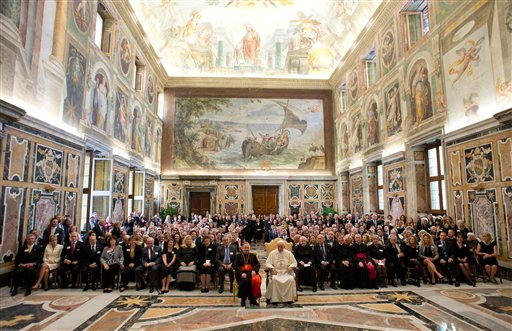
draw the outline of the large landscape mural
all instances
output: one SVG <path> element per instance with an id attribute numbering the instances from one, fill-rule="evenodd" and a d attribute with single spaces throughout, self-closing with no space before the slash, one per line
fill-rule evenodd
<path id="1" fill-rule="evenodd" d="M 325 170 L 323 101 L 318 99 L 271 99 L 179 97 L 175 103 L 174 126 L 172 153 L 172 168 L 177 169 L 261 169 L 265 170 L 276 169 L 306 169 Z"/>
<path id="2" fill-rule="evenodd" d="M 368 19 L 379 5 L 379 1 L 369 1 L 347 0 L 343 1 L 281 0 L 243 0 L 149 1 L 130 0 L 135 14 L 141 22 L 146 33 L 170 76 L 195 76 L 199 75 L 230 76 L 274 76 L 306 75 L 328 78 L 343 55 L 348 50 Z"/>

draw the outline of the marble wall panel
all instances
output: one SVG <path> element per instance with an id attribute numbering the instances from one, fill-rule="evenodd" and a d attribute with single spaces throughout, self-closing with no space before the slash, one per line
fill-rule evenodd
<path id="1" fill-rule="evenodd" d="M 461 155 L 460 151 L 456 150 L 458 151 L 453 151 L 449 153 L 449 162 L 451 173 L 451 185 L 454 186 L 458 186 L 462 185 L 462 180 L 461 159 Z"/>
<path id="2" fill-rule="evenodd" d="M 497 141 L 497 148 L 501 177 L 501 181 L 505 182 L 506 181 L 512 181 L 512 138 L 507 138 L 501 139 Z"/>
<path id="3" fill-rule="evenodd" d="M 26 139 L 20 138 L 13 135 L 8 135 L 6 141 L 6 148 L 4 166 L 4 180 L 21 182 L 23 181 L 27 181 L 30 151 L 30 141 Z"/>
<path id="4" fill-rule="evenodd" d="M 5 186 L 1 188 L 0 195 L 0 199 L 1 203 L 0 208 L 0 264 L 13 261 L 17 248 L 17 243 L 20 238 L 20 234 L 23 223 L 23 217 L 25 210 L 25 197 L 26 189 L 14 187 Z"/>
<path id="5" fill-rule="evenodd" d="M 71 219 L 73 224 L 75 224 L 76 219 L 77 201 L 77 192 L 65 192 L 64 195 L 64 210 L 63 215 L 68 215 Z"/>
<path id="6" fill-rule="evenodd" d="M 67 163 L 66 168 L 67 172 L 66 177 L 66 186 L 68 187 L 77 188 L 79 185 L 80 171 L 81 163 L 81 159 L 80 155 L 73 154 L 69 153 L 67 153 Z"/>
<path id="7" fill-rule="evenodd" d="M 507 256 L 512 259 L 512 186 L 502 187 L 503 199 L 503 213 L 505 220 L 507 245 Z"/>
<path id="8" fill-rule="evenodd" d="M 56 185 L 60 186 L 62 181 L 62 176 L 64 160 L 64 154 L 62 150 L 58 150 L 41 144 L 37 144 L 35 149 L 34 166 L 34 183 Z"/>
<path id="9" fill-rule="evenodd" d="M 469 212 L 473 231 L 480 239 L 483 233 L 490 233 L 497 243 L 499 255 L 501 252 L 501 239 L 500 241 L 501 234 L 498 230 L 499 219 L 498 215 L 496 189 L 489 189 L 482 191 L 478 191 L 468 190 L 468 196 Z"/>
<path id="10" fill-rule="evenodd" d="M 36 189 L 31 190 L 29 223 L 28 230 L 36 228 L 41 234 L 49 223 L 52 217 L 60 213 L 60 200 L 61 192 L 45 192 L 44 190 Z"/>
<path id="11" fill-rule="evenodd" d="M 464 151 L 464 161 L 466 176 L 465 175 L 466 182 L 470 184 L 484 182 L 495 182 L 495 172 L 493 160 L 493 152 L 492 144 L 486 144 L 466 149 Z"/>

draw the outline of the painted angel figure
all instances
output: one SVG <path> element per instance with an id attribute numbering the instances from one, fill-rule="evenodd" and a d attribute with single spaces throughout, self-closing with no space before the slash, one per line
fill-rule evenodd
<path id="1" fill-rule="evenodd" d="M 473 66 L 473 62 L 476 62 L 480 60 L 479 51 L 480 53 L 481 46 L 485 38 L 486 37 L 482 37 L 476 41 L 471 39 L 467 40 L 466 42 L 470 47 L 467 49 L 463 47 L 455 52 L 460 57 L 452 63 L 449 68 L 449 75 L 457 75 L 452 84 L 453 85 L 459 80 L 466 71 L 468 76 L 473 75 L 474 70 Z"/>

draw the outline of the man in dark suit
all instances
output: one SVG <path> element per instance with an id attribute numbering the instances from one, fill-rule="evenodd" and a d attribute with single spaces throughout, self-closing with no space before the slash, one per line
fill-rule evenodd
<path id="1" fill-rule="evenodd" d="M 49 244 L 49 236 L 53 234 L 57 237 L 57 244 L 62 244 L 64 243 L 65 235 L 63 230 L 58 224 L 58 219 L 57 217 L 53 217 L 50 222 L 50 223 L 44 231 L 43 234 L 43 241 L 45 245 Z"/>
<path id="2" fill-rule="evenodd" d="M 161 256 L 161 252 L 159 246 L 155 246 L 153 238 L 149 237 L 146 242 L 147 246 L 143 248 L 142 253 L 141 265 L 135 269 L 135 276 L 137 283 L 137 290 L 140 290 L 145 287 L 144 278 L 143 280 L 145 271 L 149 272 L 149 279 L 150 293 L 154 293 L 155 288 L 159 294 L 160 292 L 157 285 L 158 281 L 158 277 L 160 272 Z"/>
<path id="3" fill-rule="evenodd" d="M 454 261 L 452 257 L 453 250 L 452 249 L 452 245 L 451 241 L 447 238 L 447 234 L 444 232 L 440 232 L 439 238 L 436 242 L 436 247 L 437 245 L 439 257 L 438 262 L 443 274 L 448 280 L 449 284 L 451 285 L 453 284 L 452 275 L 454 275 L 455 266 Z"/>
<path id="4" fill-rule="evenodd" d="M 376 229 L 378 225 L 383 225 L 383 221 L 378 219 L 378 217 L 377 213 L 373 213 L 370 220 L 366 221 L 366 229 L 369 230 L 373 227 Z"/>
<path id="5" fill-rule="evenodd" d="M 41 262 L 43 252 L 41 247 L 35 244 L 35 235 L 29 234 L 26 239 L 25 243 L 21 245 L 15 258 L 15 267 L 13 277 L 13 286 L 11 296 L 15 296 L 19 285 L 19 281 L 23 280 L 25 284 L 25 296 L 30 295 L 32 287 L 35 281 L 36 272 Z"/>
<path id="6" fill-rule="evenodd" d="M 337 287 L 336 285 L 335 268 L 332 262 L 332 249 L 331 245 L 325 243 L 325 239 L 323 235 L 318 235 L 317 240 L 317 244 L 314 246 L 313 253 L 315 260 L 315 264 L 318 271 L 319 288 L 323 290 L 325 289 L 323 283 L 329 274 L 331 275 L 330 284 L 331 288 L 336 289 Z"/>
<path id="7" fill-rule="evenodd" d="M 399 275 L 398 276 L 402 285 L 406 285 L 406 271 L 407 269 L 403 253 L 397 241 L 397 237 L 395 234 L 391 234 L 389 238 L 389 243 L 385 247 L 386 259 L 388 275 L 388 279 L 391 280 L 391 285 L 395 287 L 397 286 L 395 279 L 395 275 Z"/>
<path id="8" fill-rule="evenodd" d="M 63 248 L 61 255 L 61 264 L 58 270 L 61 281 L 61 285 L 64 289 L 67 285 L 67 281 L 65 276 L 67 271 L 71 271 L 72 281 L 72 288 L 76 287 L 78 275 L 81 269 L 81 264 L 83 256 L 84 246 L 82 242 L 78 241 L 78 233 L 73 231 L 70 235 L 70 242 L 66 243 Z"/>
<path id="9" fill-rule="evenodd" d="M 225 275 L 227 272 L 229 276 L 230 286 L 230 292 L 232 292 L 233 288 L 234 271 L 233 270 L 233 263 L 236 256 L 236 248 L 234 245 L 230 245 L 230 239 L 229 235 L 225 235 L 222 239 L 222 245 L 217 247 L 217 252 L 216 256 L 218 268 L 218 274 L 220 287 L 219 288 L 219 293 L 223 293 L 224 289 L 224 283 Z"/>
<path id="10" fill-rule="evenodd" d="M 100 260 L 101 254 L 103 250 L 103 246 L 97 242 L 96 234 L 91 230 L 88 235 L 88 243 L 84 248 L 82 268 L 82 278 L 86 284 L 83 291 L 87 291 L 90 287 L 94 292 L 96 289 L 96 282 L 100 273 L 101 267 Z"/>
<path id="11" fill-rule="evenodd" d="M 312 285 L 312 291 L 315 292 L 317 291 L 317 283 L 315 265 L 315 260 L 313 250 L 307 241 L 307 238 L 303 236 L 300 237 L 299 245 L 296 246 L 293 252 L 297 262 L 297 291 L 302 292 L 303 290 L 301 285 Z"/>

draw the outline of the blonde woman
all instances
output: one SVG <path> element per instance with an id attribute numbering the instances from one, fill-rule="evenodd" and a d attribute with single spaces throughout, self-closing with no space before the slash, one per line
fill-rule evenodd
<path id="1" fill-rule="evenodd" d="M 495 277 L 498 269 L 498 262 L 496 258 L 498 256 L 496 242 L 492 238 L 490 233 L 487 232 L 482 234 L 482 241 L 478 243 L 476 250 L 476 254 L 479 260 L 479 264 L 484 267 L 485 271 L 489 276 L 492 283 L 497 284 Z"/>
<path id="2" fill-rule="evenodd" d="M 427 269 L 431 276 L 431 284 L 435 284 L 436 280 L 436 275 L 440 280 L 444 276 L 436 270 L 435 262 L 439 260 L 439 255 L 437 247 L 433 242 L 430 235 L 426 233 L 424 233 L 421 241 L 419 245 L 419 256 L 423 261 L 423 265 L 427 267 Z"/>
<path id="3" fill-rule="evenodd" d="M 60 258 L 63 247 L 63 245 L 57 244 L 57 237 L 54 235 L 49 235 L 49 243 L 46 247 L 44 253 L 43 260 L 43 264 L 39 273 L 39 278 L 32 288 L 39 288 L 41 281 L 44 281 L 44 290 L 47 291 L 48 289 L 48 284 L 49 272 L 58 268 L 60 263 L 61 258 Z"/>

